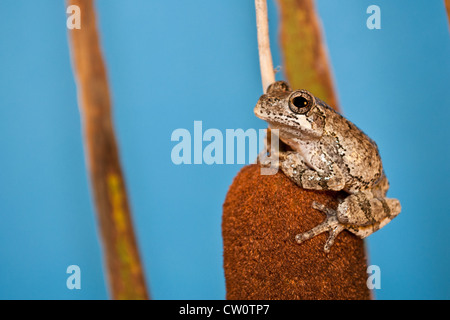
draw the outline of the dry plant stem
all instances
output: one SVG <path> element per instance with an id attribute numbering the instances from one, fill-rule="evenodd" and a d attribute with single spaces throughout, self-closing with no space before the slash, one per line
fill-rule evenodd
<path id="1" fill-rule="evenodd" d="M 260 67 L 263 90 L 264 94 L 271 83 L 275 82 L 275 76 L 272 59 L 269 36 L 268 20 L 267 5 L 266 0 L 255 0 L 257 31 L 258 49 L 259 53 Z"/>
<path id="2" fill-rule="evenodd" d="M 280 36 L 285 74 L 289 82 L 293 89 L 306 89 L 312 92 L 316 96 L 320 98 L 339 111 L 338 100 L 334 87 L 325 43 L 322 34 L 320 21 L 315 9 L 314 0 L 278 0 L 280 15 Z"/>
<path id="3" fill-rule="evenodd" d="M 263 90 L 263 93 L 265 93 L 269 85 L 275 82 L 275 72 L 273 66 L 272 56 L 270 46 L 267 3 L 266 0 L 255 0 L 256 21 L 257 27 L 257 32 L 258 50 L 259 56 L 261 77 Z M 271 149 L 270 147 L 271 141 L 270 127 L 267 130 L 267 143 L 266 147 L 269 153 Z"/>
<path id="4" fill-rule="evenodd" d="M 69 31 L 72 59 L 77 86 L 79 105 L 83 124 L 86 156 L 102 242 L 110 292 L 113 299 L 148 299 L 147 290 L 133 229 L 130 208 L 119 158 L 119 153 L 113 126 L 110 96 L 106 70 L 102 56 L 96 22 L 94 2 L 90 0 L 68 0 L 67 5 L 78 5 L 81 12 L 81 29 L 74 29 Z"/>

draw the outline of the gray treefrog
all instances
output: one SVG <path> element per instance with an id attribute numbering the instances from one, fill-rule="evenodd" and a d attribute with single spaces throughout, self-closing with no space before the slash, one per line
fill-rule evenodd
<path id="1" fill-rule="evenodd" d="M 269 86 L 267 93 L 261 96 L 254 110 L 256 116 L 268 122 L 270 129 L 278 129 L 279 137 L 291 150 L 279 151 L 279 168 L 297 185 L 306 189 L 320 190 L 345 191 L 346 195 L 335 210 L 313 201 L 312 207 L 326 214 L 325 221 L 312 229 L 296 236 L 296 241 L 300 243 L 324 232 L 330 232 L 324 248 L 328 253 L 338 234 L 346 229 L 363 239 L 384 226 L 401 212 L 400 202 L 396 199 L 385 198 L 389 186 L 376 143 L 352 123 L 319 99 L 306 90 L 292 91 L 285 81 L 278 81 Z"/>

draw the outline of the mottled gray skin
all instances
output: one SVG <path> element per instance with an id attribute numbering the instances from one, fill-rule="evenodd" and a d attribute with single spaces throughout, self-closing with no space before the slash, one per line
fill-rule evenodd
<path id="1" fill-rule="evenodd" d="M 328 230 L 330 235 L 324 249 L 328 252 L 336 237 L 345 228 L 363 239 L 383 227 L 401 212 L 399 200 L 384 198 L 390 186 L 385 175 L 377 146 L 372 140 L 353 124 L 323 102 L 305 90 L 292 91 L 286 82 L 280 81 L 274 83 L 268 88 L 267 93 L 261 96 L 254 110 L 258 117 L 268 122 L 270 129 L 279 129 L 279 139 L 289 146 L 293 151 L 279 151 L 279 167 L 296 184 L 306 189 L 320 190 L 345 191 L 348 195 L 341 202 L 336 211 L 314 202 L 311 206 L 327 214 L 327 220 L 309 231 L 296 235 L 296 241 L 300 243 Z"/>

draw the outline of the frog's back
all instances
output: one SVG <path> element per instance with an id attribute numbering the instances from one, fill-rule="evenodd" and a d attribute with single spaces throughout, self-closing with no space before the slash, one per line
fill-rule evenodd
<path id="1" fill-rule="evenodd" d="M 349 192 L 355 192 L 360 190 L 371 189 L 379 182 L 383 174 L 383 168 L 381 158 L 376 143 L 354 124 L 338 113 L 332 110 L 331 116 L 327 118 L 327 122 L 325 128 L 325 134 L 331 136 L 334 141 L 336 150 L 342 159 L 341 169 L 346 178 Z"/>

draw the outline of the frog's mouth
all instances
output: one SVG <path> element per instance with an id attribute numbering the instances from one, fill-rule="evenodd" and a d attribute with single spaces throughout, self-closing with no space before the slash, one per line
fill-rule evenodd
<path id="1" fill-rule="evenodd" d="M 254 114 L 259 118 L 265 121 L 268 121 L 268 115 L 263 112 L 261 107 L 259 103 L 255 106 L 254 110 Z"/>
<path id="2" fill-rule="evenodd" d="M 265 111 L 265 109 L 258 105 L 256 105 L 255 109 L 254 107 L 254 112 L 257 117 L 262 120 L 266 121 L 268 124 L 269 128 L 278 129 L 279 129 L 284 126 L 288 127 L 281 122 L 277 122 L 276 119 L 278 117 L 273 115 L 275 114 L 271 111 Z"/>
<path id="3" fill-rule="evenodd" d="M 268 127 L 272 130 L 278 130 L 281 140 L 287 141 L 294 138 L 299 138 L 299 130 L 296 129 L 291 126 L 271 121 L 267 121 L 268 125 Z"/>

